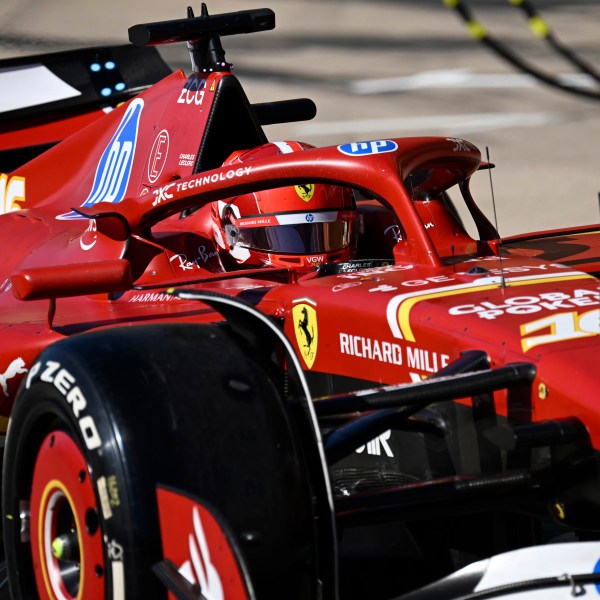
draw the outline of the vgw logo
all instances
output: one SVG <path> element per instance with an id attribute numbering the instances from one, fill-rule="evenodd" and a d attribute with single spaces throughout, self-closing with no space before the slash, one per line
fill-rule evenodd
<path id="1" fill-rule="evenodd" d="M 129 105 L 115 133 L 101 156 L 95 175 L 92 189 L 88 197 L 81 206 L 86 207 L 91 207 L 100 202 L 118 203 L 124 198 L 130 178 L 137 139 L 140 118 L 144 103 L 142 99 L 136 98 Z M 78 212 L 72 211 L 55 217 L 60 220 L 79 219 L 84 218 Z"/>

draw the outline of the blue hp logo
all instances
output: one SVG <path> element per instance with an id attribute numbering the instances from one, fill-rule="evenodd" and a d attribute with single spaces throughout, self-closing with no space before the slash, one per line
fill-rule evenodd
<path id="1" fill-rule="evenodd" d="M 309 213 L 310 214 L 307 214 L 305 218 L 308 223 L 310 223 L 314 221 L 314 215 Z"/>
<path id="2" fill-rule="evenodd" d="M 363 156 L 389 152 L 396 150 L 398 146 L 393 140 L 377 140 L 376 141 L 354 142 L 338 146 L 338 150 L 342 153 L 351 156 Z"/>
<path id="3" fill-rule="evenodd" d="M 129 105 L 116 131 L 102 155 L 97 167 L 92 188 L 82 207 L 91 207 L 100 202 L 118 203 L 124 198 L 127 188 L 132 168 L 140 118 L 144 103 L 142 99 L 136 98 Z M 77 212 L 72 212 L 58 216 L 57 219 L 72 219 L 83 218 Z"/>

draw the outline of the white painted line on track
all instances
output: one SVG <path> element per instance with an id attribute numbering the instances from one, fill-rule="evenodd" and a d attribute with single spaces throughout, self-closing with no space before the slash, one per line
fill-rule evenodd
<path id="1" fill-rule="evenodd" d="M 437 135 L 453 135 L 517 127 L 540 127 L 563 120 L 558 113 L 479 113 L 460 115 L 440 115 L 416 117 L 409 117 L 304 123 L 297 125 L 294 129 L 296 134 L 317 136 L 321 135 L 356 134 L 380 132 L 385 132 L 388 136 L 403 132 L 434 130 Z"/>
<path id="2" fill-rule="evenodd" d="M 420 89 L 438 89 L 461 88 L 478 89 L 501 88 L 530 88 L 543 85 L 530 75 L 517 73 L 509 74 L 481 74 L 473 73 L 468 69 L 447 69 L 420 72 L 412 75 L 397 77 L 351 81 L 350 88 L 351 92 L 358 95 L 364 95 L 393 92 L 412 91 Z M 556 78 L 563 84 L 588 88 L 593 86 L 593 82 L 589 76 L 582 74 L 563 74 Z"/>

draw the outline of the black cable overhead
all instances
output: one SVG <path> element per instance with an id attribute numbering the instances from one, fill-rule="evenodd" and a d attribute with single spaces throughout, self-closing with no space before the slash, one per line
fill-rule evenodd
<path id="1" fill-rule="evenodd" d="M 589 76 L 600 84 L 600 72 L 595 69 L 589 62 L 582 58 L 562 43 L 557 38 L 548 22 L 543 18 L 533 3 L 528 0 L 508 0 L 509 4 L 513 5 L 520 9 L 526 15 L 530 29 L 535 36 L 547 42 L 551 48 L 581 72 Z"/>
<path id="2" fill-rule="evenodd" d="M 475 18 L 471 9 L 463 0 L 442 0 L 445 6 L 455 11 L 463 21 L 471 37 L 487 46 L 503 59 L 521 71 L 552 87 L 568 93 L 595 100 L 600 100 L 600 91 L 593 90 L 566 84 L 553 74 L 538 68 L 513 51 L 507 46 L 488 32 L 485 26 Z M 558 51 L 570 62 L 577 65 L 580 70 L 586 69 L 584 72 L 600 82 L 599 75 L 592 75 L 590 66 L 559 43 L 546 23 L 539 15 L 531 3 L 526 0 L 508 0 L 525 11 L 527 9 L 521 5 L 525 4 L 530 15 L 530 28 L 533 24 L 535 35 L 545 32 L 544 39 L 550 43 Z M 566 50 L 568 57 L 563 54 Z"/>

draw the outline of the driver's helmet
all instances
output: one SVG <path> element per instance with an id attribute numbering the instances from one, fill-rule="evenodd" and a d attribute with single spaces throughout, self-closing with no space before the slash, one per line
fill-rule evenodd
<path id="1" fill-rule="evenodd" d="M 288 267 L 304 269 L 327 263 L 349 260 L 354 257 L 354 224 L 356 212 L 353 196 L 350 190 L 337 186 L 307 182 L 298 185 L 271 189 L 238 196 L 227 200 L 213 203 L 212 208 L 215 241 L 225 262 L 228 254 L 236 264 L 254 268 L 266 266 Z M 289 141 L 264 144 L 254 149 L 234 153 L 224 164 L 246 163 L 287 153 L 300 152 L 314 147 L 304 143 Z"/>

